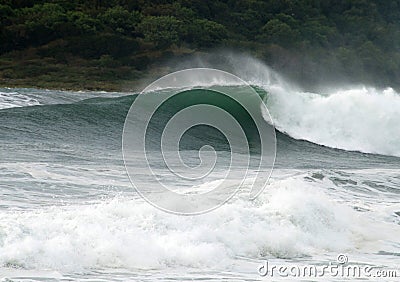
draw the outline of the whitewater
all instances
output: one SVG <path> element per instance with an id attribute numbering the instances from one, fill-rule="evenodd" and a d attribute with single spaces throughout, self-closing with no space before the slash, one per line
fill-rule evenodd
<path id="1" fill-rule="evenodd" d="M 121 149 L 121 138 L 126 114 L 138 93 L 77 92 L 12 88 L 0 88 L 0 278 L 6 281 L 116 281 L 191 280 L 266 281 L 258 272 L 259 266 L 267 260 L 277 265 L 319 265 L 334 262 L 339 254 L 346 254 L 350 263 L 398 270 L 400 251 L 400 133 L 400 94 L 390 88 L 382 89 L 362 85 L 325 88 L 317 93 L 303 90 L 256 60 L 247 58 L 232 64 L 231 71 L 255 87 L 258 92 L 266 93 L 264 99 L 277 132 L 277 152 L 275 168 L 265 190 L 252 202 L 242 190 L 232 199 L 214 211 L 196 216 L 180 216 L 166 213 L 155 208 L 142 199 L 134 190 L 125 171 Z M 190 135 L 182 150 L 189 155 L 200 145 L 210 142 L 218 147 L 221 140 L 211 134 L 204 138 Z M 209 188 L 220 181 L 226 166 L 217 167 L 215 177 L 201 183 L 200 188 Z M 166 171 L 161 177 L 177 188 L 186 187 L 187 183 L 175 179 Z M 218 155 L 222 163 L 229 163 L 230 153 L 222 149 Z M 251 169 L 243 186 L 249 186 L 258 171 Z M 143 175 L 138 167 L 136 176 L 153 181 L 150 176 Z M 197 164 L 197 157 L 189 157 L 188 164 Z M 187 78 L 193 80 L 193 85 L 200 84 L 199 78 Z M 227 85 L 225 81 L 215 80 L 213 84 Z M 152 128 L 156 137 L 158 128 Z M 371 281 L 387 281 L 376 278 Z"/>

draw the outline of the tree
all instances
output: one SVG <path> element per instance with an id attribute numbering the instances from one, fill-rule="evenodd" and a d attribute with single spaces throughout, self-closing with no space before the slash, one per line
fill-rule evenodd
<path id="1" fill-rule="evenodd" d="M 23 8 L 19 14 L 19 21 L 23 21 L 23 26 L 25 30 L 26 35 L 26 39 L 30 42 L 37 44 L 42 44 L 50 41 L 59 37 L 63 35 L 61 27 L 67 22 L 67 17 L 64 9 L 60 5 L 56 4 L 48 3 L 43 4 L 37 4 L 30 8 Z"/>
<path id="2" fill-rule="evenodd" d="M 157 17 L 153 16 L 149 16 L 144 19 L 140 24 L 138 28 L 143 34 L 146 40 L 153 43 L 160 48 L 166 48 L 178 42 L 179 38 L 179 27 L 181 22 L 174 17 L 168 16 L 161 16 Z"/>
<path id="3" fill-rule="evenodd" d="M 120 6 L 115 6 L 117 7 L 110 8 L 103 13 L 99 17 L 102 23 L 113 31 L 123 34 L 128 34 L 126 35 L 132 34 L 135 30 L 137 25 L 141 19 L 141 14 L 136 11 L 130 12 L 126 10 Z"/>
<path id="4" fill-rule="evenodd" d="M 294 30 L 287 24 L 278 19 L 272 19 L 263 26 L 261 30 L 261 35 L 258 37 L 262 42 L 279 44 L 285 47 L 293 46 L 298 40 L 298 31 Z"/>
<path id="5" fill-rule="evenodd" d="M 188 43 L 193 43 L 200 47 L 209 47 L 219 43 L 224 39 L 227 38 L 227 32 L 226 28 L 222 25 L 215 22 L 204 19 L 197 19 L 192 22 L 187 24 L 186 27 L 184 38 Z"/>
<path id="6" fill-rule="evenodd" d="M 99 21 L 82 12 L 78 11 L 70 11 L 67 13 L 67 17 L 70 29 L 69 33 L 73 35 L 86 34 L 92 34 L 96 32 L 100 24 Z"/>
<path id="7" fill-rule="evenodd" d="M 0 23 L 2 27 L 6 25 L 11 24 L 12 20 L 12 19 L 15 15 L 14 11 L 10 6 L 6 5 L 4 5 L 0 4 Z"/>

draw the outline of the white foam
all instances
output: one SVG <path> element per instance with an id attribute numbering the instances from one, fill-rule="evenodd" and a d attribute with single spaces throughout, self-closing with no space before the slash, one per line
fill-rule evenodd
<path id="1" fill-rule="evenodd" d="M 99 204 L 44 208 L 33 211 L 4 211 L 0 213 L 0 265 L 14 265 L 29 269 L 46 269 L 66 271 L 79 271 L 90 268 L 119 267 L 130 269 L 162 269 L 166 267 L 206 267 L 211 268 L 229 266 L 234 258 L 241 257 L 257 258 L 264 257 L 276 257 L 291 258 L 317 254 L 328 251 L 338 252 L 351 251 L 377 245 L 386 235 L 371 234 L 378 224 L 347 206 L 339 203 L 312 183 L 305 182 L 302 175 L 281 180 L 275 180 L 262 196 L 253 202 L 239 198 L 210 213 L 199 216 L 189 217 L 166 214 L 157 210 L 143 201 L 121 198 L 103 202 Z"/>
<path id="2" fill-rule="evenodd" d="M 117 97 L 125 95 L 132 94 L 133 93 L 113 92 L 76 92 L 56 90 L 48 90 L 21 88 L 0 88 L 0 110 L 2 109 L 18 107 L 23 107 L 40 105 L 57 104 L 66 104 L 75 102 L 90 98 L 101 97 Z"/>
<path id="3" fill-rule="evenodd" d="M 37 99 L 30 97 L 26 95 L 15 92 L 0 92 L 0 109 L 10 108 L 17 107 L 31 106 L 36 105 L 40 105 L 40 103 Z"/>
<path id="4" fill-rule="evenodd" d="M 289 90 L 278 85 L 269 88 L 270 94 L 268 101 L 268 108 L 276 126 L 281 130 L 298 139 L 304 139 L 316 143 L 336 148 L 389 155 L 400 156 L 400 95 L 390 88 L 379 90 L 375 88 L 357 87 L 345 90 L 338 90 L 325 95 Z"/>

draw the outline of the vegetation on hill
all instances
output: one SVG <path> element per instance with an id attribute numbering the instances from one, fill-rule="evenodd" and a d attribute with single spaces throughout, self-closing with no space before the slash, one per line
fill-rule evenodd
<path id="1" fill-rule="evenodd" d="M 196 52 L 206 52 L 217 48 L 221 48 L 251 53 L 293 78 L 306 83 L 317 83 L 326 78 L 351 78 L 356 81 L 400 87 L 400 0 L 375 1 L 369 0 L 189 0 L 0 0 L 0 83 L 5 86 L 18 85 L 46 87 L 105 89 L 117 89 L 128 83 L 139 79 L 158 66 L 167 58 L 180 58 Z"/>

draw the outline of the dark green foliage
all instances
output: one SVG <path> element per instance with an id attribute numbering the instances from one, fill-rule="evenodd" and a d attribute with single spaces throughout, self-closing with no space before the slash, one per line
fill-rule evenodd
<path id="1" fill-rule="evenodd" d="M 144 18 L 139 26 L 139 30 L 143 33 L 145 40 L 152 42 L 159 48 L 167 48 L 173 44 L 178 43 L 179 39 L 179 29 L 181 22 L 174 17 L 170 16 L 149 16 Z"/>
<path id="2" fill-rule="evenodd" d="M 299 39 L 299 33 L 297 30 L 293 30 L 290 25 L 284 22 L 279 19 L 272 19 L 267 22 L 261 29 L 261 34 L 257 37 L 264 43 L 272 43 L 281 45 L 285 47 L 289 47 L 294 45 Z"/>
<path id="3" fill-rule="evenodd" d="M 183 38 L 185 41 L 199 47 L 210 47 L 215 46 L 219 43 L 226 38 L 228 33 L 226 28 L 222 25 L 218 23 L 204 19 L 197 19 L 193 21 L 193 24 L 185 26 Z"/>
<path id="4" fill-rule="evenodd" d="M 67 13 L 67 23 L 65 23 L 64 28 L 65 26 L 64 32 L 69 35 L 78 35 L 93 34 L 97 32 L 97 31 L 100 27 L 101 26 L 99 21 L 90 17 L 90 16 L 82 12 L 78 11 L 70 11 L 68 12 Z"/>
<path id="5" fill-rule="evenodd" d="M 8 5 L 6 5 L 0 4 L 0 24 L 3 26 L 8 25 L 12 23 L 12 19 L 15 15 L 15 11 Z"/>
<path id="6" fill-rule="evenodd" d="M 136 11 L 130 12 L 126 10 L 120 6 L 115 6 L 117 7 L 110 8 L 100 15 L 99 17 L 102 23 L 112 31 L 123 34 L 130 35 L 135 33 L 136 26 L 140 22 L 141 18 L 141 14 Z"/>
<path id="7" fill-rule="evenodd" d="M 225 47 L 253 52 L 275 66 L 285 66 L 293 72 L 298 70 L 293 66 L 302 66 L 299 77 L 304 78 L 303 68 L 308 67 L 315 67 L 319 64 L 327 69 L 334 68 L 348 76 L 363 79 L 377 79 L 387 83 L 395 83 L 399 80 L 400 66 L 400 0 L 375 1 L 369 0 L 219 0 L 212 1 L 197 0 L 0 0 L 0 55 L 12 51 L 38 49 L 37 54 L 44 57 L 49 56 L 59 62 L 68 62 L 69 56 L 92 60 L 107 67 L 134 66 L 142 70 L 175 48 L 188 48 L 193 50 L 211 48 Z M 316 67 L 310 73 L 320 73 Z"/>

